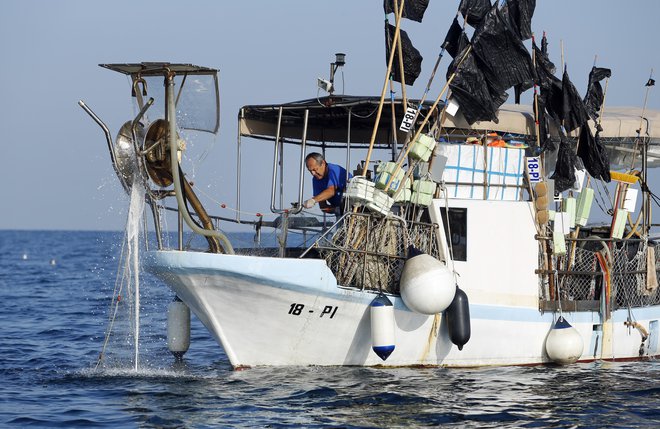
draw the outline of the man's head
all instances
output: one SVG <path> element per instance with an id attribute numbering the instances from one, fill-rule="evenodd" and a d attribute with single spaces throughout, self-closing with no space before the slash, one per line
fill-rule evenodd
<path id="1" fill-rule="evenodd" d="M 322 179 L 327 173 L 327 164 L 322 154 L 314 152 L 307 155 L 305 159 L 306 166 L 309 172 L 317 179 Z"/>

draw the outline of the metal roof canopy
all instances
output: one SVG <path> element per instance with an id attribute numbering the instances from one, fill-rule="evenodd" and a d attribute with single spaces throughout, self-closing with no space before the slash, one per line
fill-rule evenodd
<path id="1" fill-rule="evenodd" d="M 141 63 L 127 63 L 105 64 L 99 64 L 101 67 L 128 75 L 155 76 L 160 76 L 169 70 L 179 74 L 200 74 L 204 75 L 215 74 L 219 71 L 213 68 L 203 67 L 191 64 L 184 64 L 164 62 L 143 62 Z"/>
<path id="2" fill-rule="evenodd" d="M 339 146 L 344 147 L 348 140 L 353 147 L 367 146 L 370 142 L 380 99 L 376 97 L 334 95 L 276 105 L 246 105 L 239 110 L 239 132 L 241 136 L 270 140 L 276 139 L 280 107 L 282 111 L 280 137 L 285 141 L 299 143 L 303 137 L 305 111 L 308 111 L 308 119 L 306 140 L 308 145 L 315 146 L 324 145 L 328 147 Z M 391 108 L 392 100 L 385 100 L 375 142 L 375 147 L 390 147 L 393 133 Z M 417 119 L 416 127 L 420 125 L 432 106 L 431 102 L 425 102 Z M 402 100 L 394 100 L 395 118 L 402 118 L 404 114 Z M 405 137 L 404 133 L 398 130 L 400 124 L 396 123 L 398 141 L 402 142 Z M 408 107 L 417 107 L 420 100 L 408 100 Z M 438 104 L 437 110 L 442 109 L 442 104 Z M 349 117 L 350 119 L 350 141 L 349 138 Z"/>
<path id="3" fill-rule="evenodd" d="M 220 123 L 220 101 L 217 69 L 189 64 L 162 62 L 143 62 L 139 63 L 126 63 L 98 64 L 102 67 L 129 76 L 133 84 L 133 97 L 135 97 L 135 85 L 141 79 L 145 79 L 145 91 L 147 81 L 163 78 L 173 72 L 180 86 L 177 96 L 177 126 L 184 129 L 213 133 L 217 133 Z M 165 105 L 165 90 L 157 90 L 150 93 L 157 101 L 156 106 L 150 110 L 164 119 L 165 116 L 164 109 L 157 107 Z M 190 75 L 198 76 L 196 78 L 187 80 Z M 182 92 L 185 81 L 186 90 Z M 137 109 L 142 109 L 143 105 L 139 105 Z"/>

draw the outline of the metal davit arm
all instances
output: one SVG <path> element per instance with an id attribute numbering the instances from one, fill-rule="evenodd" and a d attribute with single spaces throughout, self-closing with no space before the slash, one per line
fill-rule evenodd
<path id="1" fill-rule="evenodd" d="M 193 221 L 188 212 L 183 196 L 183 191 L 181 188 L 181 180 L 177 155 L 178 147 L 177 143 L 176 118 L 176 108 L 174 94 L 174 73 L 168 72 L 166 76 L 166 93 L 169 134 L 170 157 L 173 182 L 178 209 L 188 226 L 195 232 L 206 237 L 214 237 L 220 241 L 225 252 L 229 254 L 235 254 L 234 250 L 230 242 L 223 232 L 214 230 L 201 228 Z"/>
<path id="2" fill-rule="evenodd" d="M 119 179 L 122 186 L 127 193 L 129 193 L 130 188 L 123 177 L 123 175 L 119 172 L 116 161 L 116 155 L 113 143 L 111 134 L 108 128 L 104 122 L 82 101 L 84 100 L 79 100 L 78 103 L 81 108 L 101 127 L 105 135 L 110 155 L 113 168 L 115 172 Z"/>

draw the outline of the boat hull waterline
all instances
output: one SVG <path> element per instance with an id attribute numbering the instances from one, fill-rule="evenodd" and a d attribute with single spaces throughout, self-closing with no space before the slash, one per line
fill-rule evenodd
<path id="1" fill-rule="evenodd" d="M 422 366 L 467 367 L 544 364 L 551 362 L 545 351 L 545 340 L 557 317 L 556 313 L 539 311 L 537 307 L 526 305 L 489 305 L 470 302 L 472 336 L 461 351 L 450 341 L 446 319 L 442 314 L 422 315 L 408 309 L 399 296 L 389 296 L 394 306 L 396 348 L 385 362 L 372 351 L 369 310 L 376 293 L 338 286 L 334 276 L 323 260 L 274 258 L 255 256 L 201 253 L 164 250 L 147 252 L 144 259 L 145 268 L 166 283 L 191 309 L 223 348 L 234 368 L 261 366 Z M 651 334 L 645 339 L 640 330 L 627 326 L 628 310 L 615 310 L 605 323 L 597 311 L 564 312 L 564 316 L 581 335 L 584 345 L 580 361 L 640 359 L 659 356 L 657 333 L 649 324 L 660 311 L 660 305 L 635 309 L 636 322 Z"/>

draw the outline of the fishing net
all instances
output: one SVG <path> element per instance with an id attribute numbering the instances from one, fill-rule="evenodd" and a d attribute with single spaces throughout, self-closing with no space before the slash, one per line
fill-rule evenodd
<path id="1" fill-rule="evenodd" d="M 315 245 L 336 277 L 339 285 L 395 293 L 399 293 L 399 281 L 407 253 L 407 248 L 411 245 L 438 259 L 442 259 L 437 242 L 438 225 L 418 222 L 408 222 L 396 217 L 379 217 L 366 214 L 355 213 L 348 215 L 321 239 Z"/>
<path id="2" fill-rule="evenodd" d="M 559 293 L 564 307 L 566 301 L 585 304 L 582 309 L 598 309 L 606 286 L 606 276 L 603 270 L 602 261 L 606 261 L 609 268 L 609 274 L 610 304 L 612 309 L 643 307 L 660 304 L 660 295 L 658 287 L 650 287 L 647 283 L 647 247 L 644 242 L 639 241 L 631 242 L 618 242 L 610 247 L 603 241 L 583 242 L 576 246 L 572 259 L 570 251 L 555 260 L 558 270 Z M 544 278 L 541 283 L 541 294 L 543 300 L 551 300 L 551 295 Z M 660 245 L 654 245 L 656 270 L 659 262 L 658 253 Z M 599 263 L 598 254 L 602 255 Z"/>

